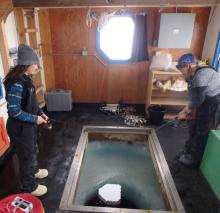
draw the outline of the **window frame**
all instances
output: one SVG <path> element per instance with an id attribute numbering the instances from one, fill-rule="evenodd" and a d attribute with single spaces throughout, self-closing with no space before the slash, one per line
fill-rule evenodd
<path id="1" fill-rule="evenodd" d="M 100 44 L 100 32 L 98 31 L 98 27 L 96 30 L 96 50 L 98 54 L 100 54 L 101 57 L 110 64 L 127 64 L 131 63 L 131 58 L 126 60 L 114 60 L 110 59 L 108 55 L 101 49 Z M 114 16 L 117 17 L 130 17 L 131 19 L 132 15 L 133 14 L 125 14 L 121 15 Z M 134 24 L 134 31 L 135 29 L 135 22 Z"/>

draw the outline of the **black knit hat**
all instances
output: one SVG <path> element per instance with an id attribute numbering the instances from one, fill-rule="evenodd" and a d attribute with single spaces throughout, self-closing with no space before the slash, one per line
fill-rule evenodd
<path id="1" fill-rule="evenodd" d="M 18 65 L 27 65 L 40 64 L 39 59 L 37 55 L 33 49 L 29 46 L 25 44 L 20 44 L 18 48 Z"/>

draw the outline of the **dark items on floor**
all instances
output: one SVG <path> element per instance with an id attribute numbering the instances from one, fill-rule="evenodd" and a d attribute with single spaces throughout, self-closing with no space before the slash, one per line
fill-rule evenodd
<path id="1" fill-rule="evenodd" d="M 122 119 L 127 126 L 136 127 L 143 127 L 146 125 L 147 121 L 147 120 L 145 115 L 140 116 L 136 111 L 136 109 L 132 106 L 130 106 L 122 104 L 118 103 L 120 104 L 101 104 L 103 105 L 99 108 L 101 112 L 102 112 L 108 115 L 116 115 Z"/>
<path id="2" fill-rule="evenodd" d="M 41 180 L 40 184 L 45 184 L 48 188 L 48 192 L 46 196 L 42 197 L 41 199 L 45 208 L 45 212 L 50 213 L 55 213 L 58 208 L 70 167 L 77 145 L 82 128 L 85 125 L 110 126 L 126 126 L 120 117 L 112 115 L 107 115 L 99 111 L 98 105 L 90 105 L 74 105 L 72 112 L 60 112 L 56 113 L 48 112 L 53 127 L 51 131 L 43 128 L 39 128 L 39 145 L 40 153 L 39 160 L 40 166 L 49 170 L 49 176 L 45 180 Z M 185 209 L 187 213 L 220 213 L 220 204 L 203 177 L 199 169 L 188 168 L 173 160 L 177 152 L 183 148 L 184 143 L 188 136 L 188 128 L 173 128 L 173 124 L 170 123 L 157 131 L 157 135 L 174 179 L 176 186 Z M 18 189 L 19 183 L 15 181 L 8 185 L 4 185 L 0 180 L 0 199 L 12 194 L 19 193 Z M 141 107 L 136 110 L 142 112 L 143 116 L 145 111 Z M 158 126 L 154 126 L 154 128 L 158 128 Z"/>

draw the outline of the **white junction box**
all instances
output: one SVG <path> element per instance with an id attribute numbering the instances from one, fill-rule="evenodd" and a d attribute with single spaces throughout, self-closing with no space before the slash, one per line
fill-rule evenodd
<path id="1" fill-rule="evenodd" d="M 191 42 L 194 28 L 195 18 L 195 13 L 162 13 L 161 16 L 159 33 L 158 46 L 160 48 L 190 48 L 191 46 Z"/>
<path id="2" fill-rule="evenodd" d="M 71 111 L 72 109 L 72 91 L 68 90 L 58 89 L 54 89 L 56 90 L 53 90 L 45 92 L 45 98 L 47 111 Z"/>

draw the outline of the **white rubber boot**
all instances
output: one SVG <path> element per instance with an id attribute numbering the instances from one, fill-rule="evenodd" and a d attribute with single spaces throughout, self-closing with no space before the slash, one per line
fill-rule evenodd
<path id="1" fill-rule="evenodd" d="M 39 184 L 36 189 L 32 192 L 30 194 L 34 195 L 35 196 L 42 196 L 46 194 L 47 192 L 47 187 L 43 185 L 41 185 Z"/>
<path id="2" fill-rule="evenodd" d="M 39 171 L 35 174 L 35 178 L 42 179 L 48 176 L 48 170 L 46 169 L 39 169 Z"/>

